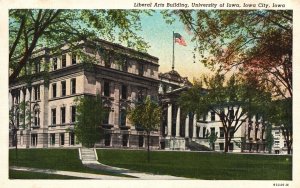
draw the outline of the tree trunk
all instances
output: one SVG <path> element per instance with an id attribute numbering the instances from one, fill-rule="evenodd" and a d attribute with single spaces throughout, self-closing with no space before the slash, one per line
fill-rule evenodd
<path id="1" fill-rule="evenodd" d="M 226 132 L 225 133 L 225 141 L 224 152 L 227 153 L 228 151 L 229 144 L 228 141 L 228 136 Z"/>
<path id="2" fill-rule="evenodd" d="M 150 132 L 147 132 L 147 143 L 148 141 L 147 148 L 147 154 L 148 164 L 150 161 Z"/>

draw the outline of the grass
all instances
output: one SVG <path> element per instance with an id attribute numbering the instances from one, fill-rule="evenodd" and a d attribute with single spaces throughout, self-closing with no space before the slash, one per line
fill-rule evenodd
<path id="1" fill-rule="evenodd" d="M 79 172 L 88 173 L 100 174 L 105 175 L 111 175 L 115 176 L 130 177 L 125 175 L 99 170 L 88 168 L 84 166 L 79 158 L 78 149 L 18 149 L 18 160 L 15 154 L 16 150 L 12 148 L 9 152 L 9 166 L 31 167 L 33 168 L 48 169 Z M 9 176 L 9 178 L 16 178 L 13 176 Z M 15 175 L 16 173 L 11 174 Z"/>
<path id="2" fill-rule="evenodd" d="M 179 152 L 155 151 L 151 152 L 151 159 L 149 163 L 147 161 L 147 151 L 117 150 L 103 150 L 99 149 L 97 151 L 100 162 L 105 164 L 134 170 L 143 172 L 147 172 L 155 174 L 161 174 L 209 180 L 288 180 L 292 180 L 292 157 L 290 156 L 259 155 L 251 154 L 214 153 L 210 152 L 209 153 L 199 152 Z"/>
<path id="3" fill-rule="evenodd" d="M 9 175 L 10 179 L 84 179 L 86 178 L 75 177 L 62 175 L 50 174 L 34 172 L 28 172 L 12 170 L 9 170 Z"/>

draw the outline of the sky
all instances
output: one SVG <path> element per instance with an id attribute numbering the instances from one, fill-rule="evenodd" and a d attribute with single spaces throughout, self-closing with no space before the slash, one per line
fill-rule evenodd
<path id="1" fill-rule="evenodd" d="M 182 46 L 175 42 L 175 47 L 174 51 L 175 57 L 175 69 L 180 75 L 184 77 L 188 77 L 190 81 L 193 81 L 193 78 L 199 78 L 205 72 L 210 71 L 202 65 L 199 61 L 199 57 L 196 51 L 196 59 L 194 64 L 193 54 L 193 50 L 195 46 L 195 43 L 191 42 L 192 36 L 185 29 L 184 25 L 177 19 L 172 25 L 167 24 L 160 13 L 158 11 L 151 16 L 142 16 L 141 21 L 143 31 L 140 34 L 151 47 L 148 49 L 148 53 L 159 58 L 159 65 L 160 63 L 159 72 L 163 73 L 172 70 L 172 48 L 173 50 L 172 35 L 173 31 L 180 34 L 185 40 L 188 46 Z"/>

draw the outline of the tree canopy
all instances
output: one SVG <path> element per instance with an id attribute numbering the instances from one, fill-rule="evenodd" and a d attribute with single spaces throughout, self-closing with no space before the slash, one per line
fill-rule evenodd
<path id="1" fill-rule="evenodd" d="M 188 31 L 193 34 L 193 39 L 196 43 L 195 51 L 199 52 L 201 63 L 212 69 L 218 69 L 225 71 L 237 70 L 249 79 L 252 79 L 269 88 L 273 95 L 283 98 L 287 98 L 292 96 L 292 50 L 293 12 L 290 10 L 171 10 L 164 14 L 170 16 L 173 14 L 179 16 L 180 20 L 185 24 Z"/>
<path id="2" fill-rule="evenodd" d="M 100 137 L 100 130 L 99 128 L 102 122 L 103 117 L 105 112 L 102 105 L 102 101 L 101 96 L 97 95 L 96 97 L 94 96 L 83 96 L 79 98 L 75 101 L 76 103 L 76 121 L 74 129 L 77 139 L 81 142 L 83 146 L 88 147 L 93 147 L 96 142 L 99 141 Z"/>
<path id="3" fill-rule="evenodd" d="M 209 112 L 211 112 L 218 116 L 224 129 L 225 143 L 225 152 L 228 151 L 229 144 L 232 138 L 232 134 L 236 132 L 250 115 L 264 114 L 262 106 L 267 106 L 271 100 L 271 96 L 267 93 L 259 90 L 255 87 L 244 80 L 233 75 L 226 81 L 224 75 L 218 73 L 211 77 L 204 76 L 203 82 L 197 82 L 195 84 L 190 90 L 183 92 L 179 99 L 179 103 L 183 110 L 187 112 L 193 112 L 201 116 L 205 116 Z M 208 88 L 204 89 L 202 83 Z"/>
<path id="4" fill-rule="evenodd" d="M 129 110 L 128 117 L 130 121 L 138 127 L 143 129 L 147 134 L 148 140 L 147 138 L 148 158 L 148 163 L 150 159 L 150 135 L 151 131 L 157 130 L 160 126 L 161 122 L 161 115 L 162 113 L 161 108 L 158 103 L 155 102 L 151 100 L 149 96 L 147 96 L 145 100 L 141 102 L 136 103 L 134 107 L 130 109 Z"/>
<path id="5" fill-rule="evenodd" d="M 71 43 L 83 39 L 101 38 L 112 42 L 117 41 L 123 43 L 129 47 L 141 51 L 145 51 L 149 46 L 137 33 L 137 31 L 141 30 L 140 15 L 144 13 L 149 15 L 151 11 L 143 10 L 86 10 L 48 9 L 11 9 L 9 13 L 9 66 L 11 73 L 9 78 L 11 82 L 18 77 L 22 69 L 28 62 L 31 59 L 33 52 L 43 47 L 47 47 L 51 48 L 60 46 L 66 42 Z"/>

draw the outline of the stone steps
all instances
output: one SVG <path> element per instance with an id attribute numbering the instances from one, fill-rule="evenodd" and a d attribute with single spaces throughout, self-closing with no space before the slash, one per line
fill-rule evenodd
<path id="1" fill-rule="evenodd" d="M 96 156 L 94 148 L 81 148 L 79 149 L 81 154 L 81 159 L 83 163 L 86 162 L 96 162 L 97 160 L 97 156 Z"/>

